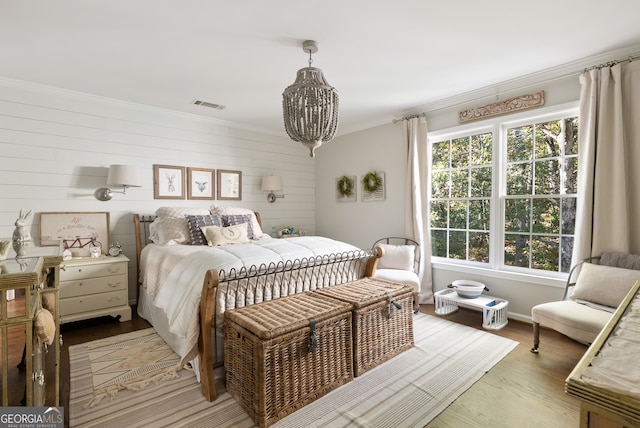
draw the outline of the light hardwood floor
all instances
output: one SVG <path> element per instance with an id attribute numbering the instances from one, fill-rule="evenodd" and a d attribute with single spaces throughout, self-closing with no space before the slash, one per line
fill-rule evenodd
<path id="1" fill-rule="evenodd" d="M 536 355 L 529 352 L 532 336 L 530 324 L 510 320 L 509 324 L 501 330 L 490 332 L 520 342 L 515 349 L 428 425 L 428 427 L 512 427 L 516 428 L 531 427 L 577 427 L 579 420 L 579 402 L 564 393 L 564 382 L 566 378 L 586 350 L 586 346 L 577 343 L 555 332 L 542 329 L 540 354 Z M 139 318 L 133 308 L 133 320 L 121 323 L 107 317 L 67 324 L 61 327 L 65 343 L 61 349 L 60 386 L 60 405 L 64 407 L 68 427 L 69 383 L 69 369 L 68 346 L 149 327 L 146 321 Z M 447 319 L 481 329 L 481 312 L 461 308 L 457 313 L 447 316 Z M 434 315 L 434 305 L 422 305 L 421 312 Z"/>
<path id="2" fill-rule="evenodd" d="M 506 328 L 490 332 L 520 342 L 517 347 L 427 426 L 432 427 L 512 427 L 522 428 L 529 427 L 562 428 L 579 426 L 579 400 L 564 393 L 564 383 L 566 378 L 588 348 L 552 330 L 541 329 L 540 346 L 540 354 L 533 354 L 529 350 L 532 344 L 532 324 L 510 320 Z M 481 312 L 461 308 L 457 313 L 447 316 L 446 318 L 481 330 Z M 434 305 L 423 305 L 420 311 L 434 315 Z"/>

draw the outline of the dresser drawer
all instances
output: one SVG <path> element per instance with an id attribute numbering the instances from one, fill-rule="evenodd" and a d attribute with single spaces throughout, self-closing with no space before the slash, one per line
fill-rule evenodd
<path id="1" fill-rule="evenodd" d="M 128 290 L 120 290 L 118 291 L 82 296 L 60 299 L 59 303 L 61 313 L 64 315 L 70 315 L 107 308 L 128 305 Z"/>
<path id="2" fill-rule="evenodd" d="M 127 289 L 128 285 L 128 276 L 123 274 L 122 275 L 118 275 L 94 278 L 79 279 L 77 280 L 60 282 L 60 298 L 66 298 L 98 293 L 103 293 Z"/>
<path id="3" fill-rule="evenodd" d="M 128 264 L 125 260 L 121 262 L 109 263 L 96 263 L 76 265 L 72 263 L 64 265 L 64 270 L 60 270 L 60 282 L 69 281 L 89 278 L 100 277 L 124 274 L 127 275 Z"/>

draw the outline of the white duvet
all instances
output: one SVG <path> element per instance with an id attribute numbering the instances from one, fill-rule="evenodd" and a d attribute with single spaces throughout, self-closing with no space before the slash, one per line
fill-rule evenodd
<path id="1" fill-rule="evenodd" d="M 360 250 L 352 245 L 324 237 L 308 236 L 284 239 L 263 238 L 248 244 L 239 244 L 216 247 L 185 245 L 165 245 L 149 244 L 143 249 L 140 263 L 141 283 L 149 295 L 153 297 L 153 304 L 164 311 L 169 322 L 171 333 L 185 339 L 187 343 L 185 355 L 181 355 L 183 362 L 189 361 L 197 355 L 197 343 L 199 331 L 198 309 L 204 278 L 206 271 L 213 268 L 227 272 L 255 266 L 274 264 L 301 259 Z M 219 315 L 219 323 L 224 309 L 236 307 L 235 296 L 222 292 L 216 304 L 216 311 Z M 254 301 L 260 301 L 271 296 L 256 295 L 251 297 Z M 287 293 L 299 291 L 293 289 Z"/>

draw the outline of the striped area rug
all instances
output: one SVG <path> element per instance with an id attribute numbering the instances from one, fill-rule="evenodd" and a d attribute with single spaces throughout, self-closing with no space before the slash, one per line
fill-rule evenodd
<path id="1" fill-rule="evenodd" d="M 517 346 L 517 342 L 433 316 L 419 314 L 414 317 L 414 331 L 416 346 L 326 395 L 276 423 L 273 427 L 423 427 Z M 86 371 L 90 365 L 87 347 L 82 344 L 69 347 L 71 370 L 70 427 L 254 427 L 253 422 L 232 397 L 227 393 L 221 394 L 215 402 L 209 403 L 201 396 L 200 387 L 192 373 L 186 370 L 179 371 L 177 378 L 151 384 L 141 391 L 122 390 L 112 399 L 107 398 L 91 409 L 85 406 L 93 398 L 90 392 L 92 375 Z"/>

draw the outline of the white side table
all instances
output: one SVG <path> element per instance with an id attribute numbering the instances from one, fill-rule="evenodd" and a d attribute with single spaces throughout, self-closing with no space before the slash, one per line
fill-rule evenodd
<path id="1" fill-rule="evenodd" d="M 507 325 L 508 321 L 507 312 L 508 314 L 508 301 L 506 300 L 484 295 L 474 298 L 463 298 L 459 296 L 454 289 L 447 288 L 434 293 L 435 301 L 435 313 L 438 315 L 448 315 L 457 311 L 459 306 L 482 311 L 483 319 L 482 326 L 486 329 L 495 330 L 500 329 Z"/>
<path id="2" fill-rule="evenodd" d="M 131 320 L 131 309 L 128 303 L 128 265 L 129 259 L 122 254 L 116 257 L 104 256 L 96 258 L 86 258 L 63 261 L 60 276 L 60 306 L 61 322 L 63 323 L 109 315 L 118 319 L 122 322 Z"/>

